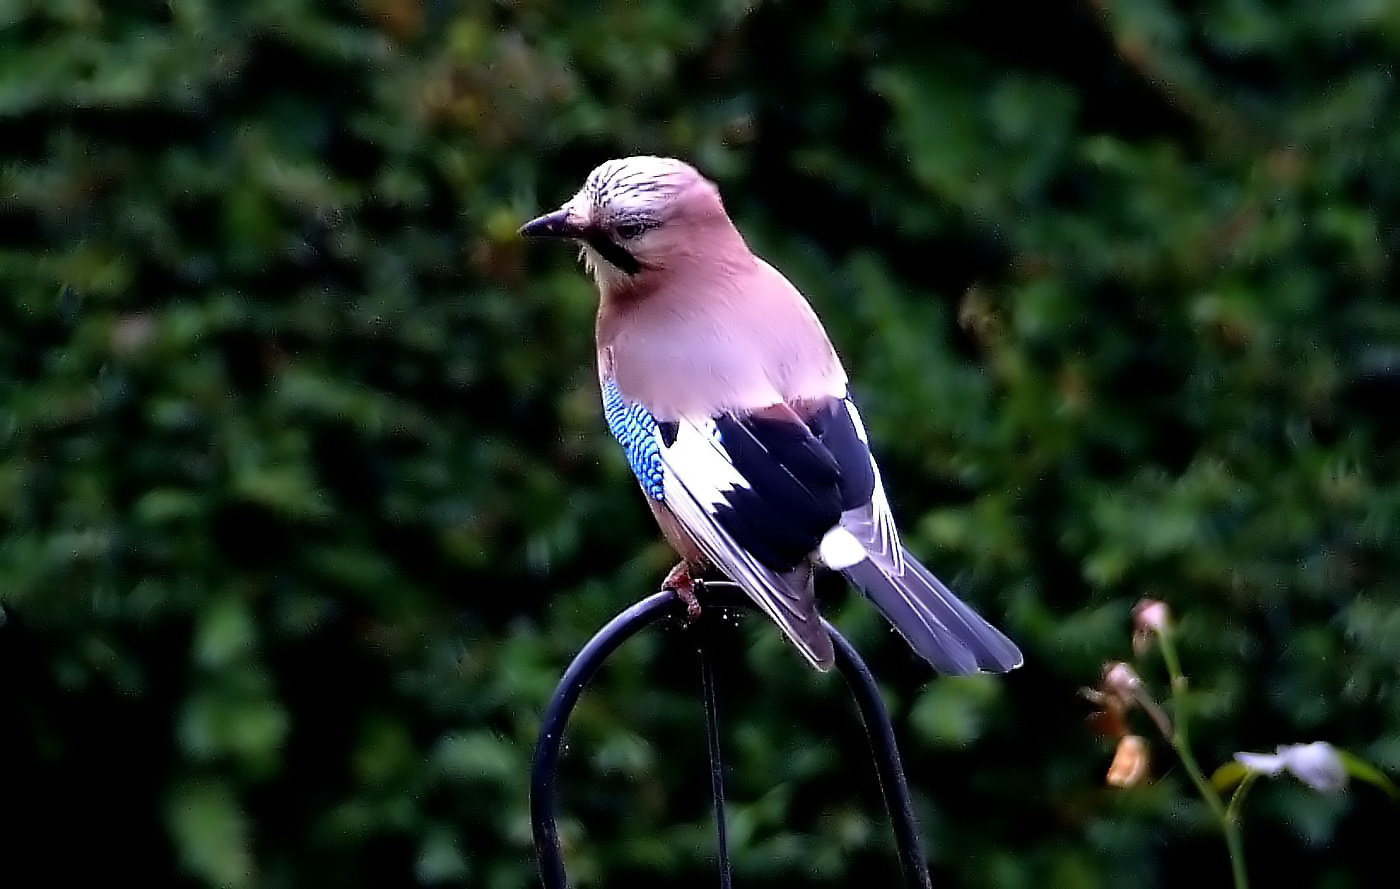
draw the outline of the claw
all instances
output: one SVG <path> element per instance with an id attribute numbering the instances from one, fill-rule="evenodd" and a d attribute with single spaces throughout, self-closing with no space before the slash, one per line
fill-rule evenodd
<path id="1" fill-rule="evenodd" d="M 670 590 L 686 605 L 687 623 L 692 623 L 700 617 L 701 608 L 695 591 L 699 582 L 692 578 L 690 565 L 685 561 L 681 561 L 671 569 L 662 584 L 662 588 Z"/>

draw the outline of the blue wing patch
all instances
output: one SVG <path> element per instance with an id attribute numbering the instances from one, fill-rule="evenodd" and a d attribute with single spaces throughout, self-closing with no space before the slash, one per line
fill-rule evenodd
<path id="1" fill-rule="evenodd" d="M 642 405 L 626 403 L 614 381 L 608 378 L 603 383 L 602 392 L 606 422 L 613 436 L 623 448 L 632 471 L 648 497 L 658 502 L 664 502 L 663 473 L 656 433 L 658 423 Z"/>

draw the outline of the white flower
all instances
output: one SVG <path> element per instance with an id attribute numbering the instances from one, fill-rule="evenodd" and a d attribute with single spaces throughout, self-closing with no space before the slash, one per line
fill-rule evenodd
<path id="1" fill-rule="evenodd" d="M 1253 774 L 1274 777 L 1286 770 L 1306 785 L 1321 792 L 1332 793 L 1340 791 L 1348 781 L 1345 767 L 1335 748 L 1325 742 L 1314 742 L 1309 744 L 1279 745 L 1274 754 L 1240 752 L 1235 754 L 1235 759 Z"/>

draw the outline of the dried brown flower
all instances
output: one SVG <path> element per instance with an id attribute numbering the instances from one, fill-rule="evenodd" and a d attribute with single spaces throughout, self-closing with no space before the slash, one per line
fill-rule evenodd
<path id="1" fill-rule="evenodd" d="M 1125 788 L 1137 785 L 1147 776 L 1149 764 L 1149 755 L 1147 743 L 1141 736 L 1129 734 L 1120 739 L 1113 758 L 1106 775 L 1106 782 L 1114 787 Z"/>

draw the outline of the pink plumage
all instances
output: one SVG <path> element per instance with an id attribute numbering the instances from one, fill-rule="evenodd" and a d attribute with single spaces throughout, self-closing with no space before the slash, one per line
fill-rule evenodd
<path id="1" fill-rule="evenodd" d="M 694 607 L 692 573 L 714 566 L 741 585 L 817 669 L 829 669 L 835 653 L 817 614 L 812 577 L 817 566 L 840 571 L 865 593 L 919 653 L 943 672 L 1006 671 L 1023 661 L 1016 646 L 951 593 L 903 548 L 840 360 L 809 303 L 782 274 L 752 252 L 728 216 L 716 187 L 685 162 L 669 158 L 633 157 L 606 162 L 594 170 L 578 193 L 560 209 L 524 225 L 522 234 L 576 239 L 601 295 L 596 327 L 599 375 L 609 427 L 624 448 L 663 532 L 682 558 L 665 582 Z"/>

